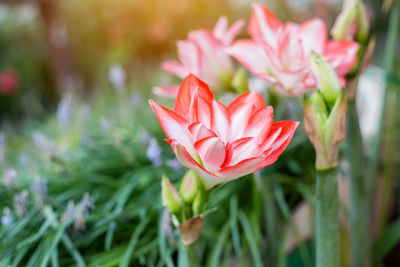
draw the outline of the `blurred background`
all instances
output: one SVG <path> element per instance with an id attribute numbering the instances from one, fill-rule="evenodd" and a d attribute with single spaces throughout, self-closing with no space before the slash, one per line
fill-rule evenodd
<path id="1" fill-rule="evenodd" d="M 55 266 L 117 266 L 170 266 L 179 260 L 181 250 L 172 229 L 171 224 L 161 206 L 160 183 L 162 174 L 167 173 L 173 181 L 178 181 L 185 171 L 175 159 L 170 148 L 163 142 L 164 136 L 146 101 L 153 96 L 152 88 L 157 85 L 169 85 L 180 81 L 159 69 L 162 61 L 176 58 L 176 41 L 186 39 L 189 31 L 201 28 L 212 29 L 220 16 L 226 15 L 231 23 L 240 18 L 250 19 L 251 0 L 0 0 L 0 176 L 2 183 L 0 187 L 0 266 L 46 266 L 49 262 Z M 302 128 L 280 161 L 265 170 L 266 181 L 261 185 L 250 179 L 242 179 L 219 190 L 210 201 L 210 207 L 219 206 L 220 210 L 208 220 L 200 246 L 205 263 L 211 266 L 254 264 L 266 256 L 264 220 L 270 215 L 283 219 L 288 238 L 285 243 L 287 266 L 313 266 L 312 222 L 314 154 Z M 377 43 L 372 63 L 361 79 L 358 103 L 363 136 L 367 144 L 377 127 L 384 87 L 388 79 L 382 68 L 382 58 L 387 33 L 388 15 L 381 9 L 383 1 L 366 1 Z M 301 22 L 314 17 L 322 18 L 330 28 L 341 9 L 342 1 L 336 0 L 260 0 L 282 20 Z M 395 179 L 389 195 L 385 220 L 375 222 L 374 235 L 379 242 L 376 257 L 381 266 L 399 266 L 399 244 L 389 232 L 389 239 L 379 240 L 386 227 L 400 215 L 399 183 Z M 255 79 L 250 81 L 252 89 L 262 91 L 270 105 L 275 107 L 276 119 L 302 119 L 302 111 L 298 101 L 270 91 L 262 81 Z M 399 177 L 399 150 L 385 150 L 394 177 Z M 266 214 L 260 202 L 268 205 L 267 193 L 277 205 Z M 348 201 L 345 174 L 341 190 L 344 207 Z M 348 222 L 344 219 L 342 237 L 348 239 Z M 342 252 L 344 261 L 348 260 L 349 252 L 344 243 Z M 391 75 L 390 81 L 398 87 L 400 76 Z M 386 138 L 398 137 L 398 131 L 387 131 Z M 390 111 L 398 115 L 398 107 L 393 102 Z M 173 100 L 159 99 L 162 104 L 172 105 Z M 400 223 L 392 230 L 399 235 Z M 340 164 L 344 171 L 348 167 L 345 161 Z M 380 218 L 381 209 L 377 207 L 376 218 Z M 400 68 L 398 52 L 395 67 Z M 240 37 L 248 37 L 245 28 Z M 287 222 L 296 217 L 294 225 Z"/>

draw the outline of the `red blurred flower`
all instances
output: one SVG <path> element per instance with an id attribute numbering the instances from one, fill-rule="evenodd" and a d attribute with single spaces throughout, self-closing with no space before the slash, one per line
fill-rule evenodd
<path id="1" fill-rule="evenodd" d="M 237 21 L 228 29 L 228 21 L 226 17 L 221 17 L 218 21 L 213 31 L 203 29 L 190 32 L 187 40 L 177 42 L 179 61 L 167 61 L 162 64 L 162 68 L 167 72 L 174 74 L 182 79 L 191 73 L 199 77 L 212 86 L 216 90 L 224 89 L 230 81 L 234 71 L 231 57 L 224 52 L 224 49 L 231 45 L 234 39 L 246 22 L 242 20 Z M 178 84 L 173 86 L 164 86 L 156 87 L 154 92 L 159 95 L 176 97 L 179 88 Z"/>
<path id="2" fill-rule="evenodd" d="M 249 24 L 248 30 L 253 40 L 239 40 L 225 51 L 234 57 L 243 65 L 255 74 L 276 85 L 287 92 L 292 95 L 298 96 L 305 92 L 316 89 L 315 80 L 310 71 L 311 53 L 313 51 L 323 55 L 332 64 L 344 85 L 345 81 L 344 76 L 350 71 L 356 60 L 356 55 L 359 47 L 357 43 L 352 41 L 336 41 L 328 40 L 328 35 L 326 26 L 321 19 L 313 19 L 300 24 L 289 22 L 283 24 L 266 8 L 260 4 L 254 2 L 252 17 Z"/>
<path id="3" fill-rule="evenodd" d="M 265 106 L 263 97 L 255 92 L 249 92 L 237 97 L 228 107 L 217 101 L 207 85 L 192 74 L 185 78 L 180 87 L 176 101 L 174 112 L 150 100 L 151 105 L 177 157 L 181 164 L 197 172 L 202 178 L 207 188 L 224 183 L 256 171 L 275 162 L 290 142 L 298 123 L 294 121 L 283 121 L 273 122 L 273 110 L 271 106 Z"/>
<path id="4" fill-rule="evenodd" d="M 12 95 L 16 94 L 19 88 L 19 82 L 18 78 L 17 73 L 11 70 L 5 70 L 0 73 L 0 92 L 5 95 Z"/>

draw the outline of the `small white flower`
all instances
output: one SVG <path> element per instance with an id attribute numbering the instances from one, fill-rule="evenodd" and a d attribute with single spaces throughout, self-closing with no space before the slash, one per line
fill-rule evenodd
<path id="1" fill-rule="evenodd" d="M 11 210 L 7 207 L 6 206 L 3 210 L 3 216 L 1 218 L 1 222 L 3 226 L 5 226 L 10 225 L 13 221 L 13 217 L 11 213 Z"/>
<path id="2" fill-rule="evenodd" d="M 60 123 L 64 128 L 68 128 L 70 125 L 71 121 L 72 99 L 72 95 L 70 94 L 65 94 L 62 98 L 61 102 L 60 102 L 56 112 L 56 115 Z"/>
<path id="3" fill-rule="evenodd" d="M 5 187 L 9 190 L 17 183 L 18 174 L 16 170 L 14 168 L 10 168 L 10 169 L 5 170 L 3 174 L 3 178 L 2 182 Z"/>

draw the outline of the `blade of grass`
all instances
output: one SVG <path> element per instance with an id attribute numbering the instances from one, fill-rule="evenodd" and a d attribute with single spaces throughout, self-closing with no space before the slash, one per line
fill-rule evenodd
<path id="1" fill-rule="evenodd" d="M 240 211 L 238 215 L 239 220 L 244 230 L 245 236 L 250 247 L 251 254 L 253 259 L 254 266 L 257 267 L 262 267 L 263 265 L 262 259 L 260 253 L 256 239 L 251 228 L 250 222 L 249 221 L 247 217 L 243 211 Z"/>
<path id="2" fill-rule="evenodd" d="M 149 221 L 148 222 L 148 218 L 144 217 L 133 232 L 132 236 L 130 240 L 127 248 L 124 253 L 122 260 L 119 266 L 122 267 L 128 267 L 130 264 L 130 260 L 133 252 L 140 236 L 143 231 L 147 225 Z"/>

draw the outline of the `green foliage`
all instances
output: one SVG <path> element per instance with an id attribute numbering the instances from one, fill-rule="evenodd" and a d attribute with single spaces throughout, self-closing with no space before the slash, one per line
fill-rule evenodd
<path id="1" fill-rule="evenodd" d="M 185 249 L 180 248 L 178 236 L 161 201 L 161 177 L 166 174 L 177 187 L 185 173 L 184 168 L 174 169 L 168 164 L 174 157 L 171 149 L 166 142 L 157 143 L 162 149 L 161 164 L 150 161 L 146 152 L 152 139 L 162 140 L 163 134 L 145 101 L 131 102 L 140 95 L 127 91 L 119 94 L 109 91 L 104 91 L 87 104 L 72 98 L 69 115 L 52 116 L 44 123 L 27 123 L 22 135 L 9 130 L 6 134 L 4 169 L 13 167 L 18 173 L 16 184 L 8 188 L 0 184 L 0 212 L 7 206 L 11 211 L 12 223 L 0 226 L 0 265 L 7 264 L 14 266 L 118 266 L 173 266 L 185 261 Z M 257 201 L 266 190 L 259 190 L 253 181 L 253 177 L 248 176 L 214 190 L 209 195 L 204 231 L 195 246 L 202 263 L 208 266 L 224 266 L 233 260 L 245 264 L 255 264 L 260 266 L 269 261 L 263 252 L 267 236 L 263 229 L 265 219 L 263 209 Z M 303 185 L 303 191 L 311 193 L 312 181 L 302 180 L 313 167 L 311 162 L 304 164 L 298 150 L 312 156 L 312 149 L 300 133 L 277 163 L 267 168 L 263 179 L 272 179 L 281 185 L 281 194 L 272 197 L 284 202 L 276 212 L 282 213 L 296 206 L 303 197 L 298 185 Z M 16 207 L 15 195 L 27 189 L 26 210 L 23 216 L 17 216 Z M 41 187 L 37 183 L 42 180 Z"/>

